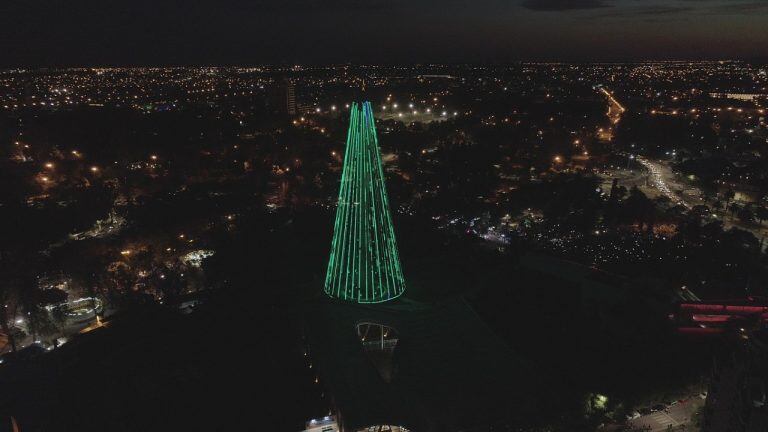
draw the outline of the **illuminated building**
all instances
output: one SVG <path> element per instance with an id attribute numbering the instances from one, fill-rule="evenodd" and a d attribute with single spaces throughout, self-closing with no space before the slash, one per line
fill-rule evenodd
<path id="1" fill-rule="evenodd" d="M 400 263 L 384 180 L 382 162 L 377 140 L 373 114 L 370 102 L 361 104 L 353 103 L 350 109 L 350 120 L 331 251 L 325 283 L 325 292 L 332 297 L 360 303 L 377 303 L 391 300 L 401 295 L 405 289 L 405 283 Z"/>
<path id="2" fill-rule="evenodd" d="M 286 82 L 286 110 L 289 115 L 297 115 L 297 109 L 295 91 L 295 85 L 292 81 L 288 80 Z"/>

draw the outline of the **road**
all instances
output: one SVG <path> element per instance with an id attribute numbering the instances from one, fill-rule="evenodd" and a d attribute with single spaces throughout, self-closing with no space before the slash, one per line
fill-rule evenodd
<path id="1" fill-rule="evenodd" d="M 610 91 L 603 87 L 601 87 L 600 90 L 609 100 L 609 109 L 607 115 L 613 125 L 618 124 L 621 118 L 621 116 L 626 110 L 626 108 L 618 102 Z"/>
<path id="2" fill-rule="evenodd" d="M 622 114 L 626 112 L 626 108 L 620 104 L 620 102 L 614 97 L 612 92 L 603 87 L 599 87 L 599 91 L 608 99 L 608 110 L 606 114 L 610 122 L 610 126 L 598 128 L 597 137 L 600 141 L 607 142 L 611 141 L 613 138 L 614 127 L 621 121 Z"/>
<path id="3" fill-rule="evenodd" d="M 691 421 L 693 416 L 699 409 L 703 407 L 705 401 L 697 396 L 695 396 L 682 403 L 677 404 L 669 407 L 666 412 L 662 411 L 651 413 L 630 421 L 627 423 L 632 427 L 637 429 L 650 428 L 651 432 L 662 431 L 666 431 L 670 426 L 676 430 L 694 430 Z"/>
<path id="4" fill-rule="evenodd" d="M 718 220 L 723 221 L 723 228 L 727 230 L 734 227 L 750 232 L 758 239 L 768 236 L 768 227 L 753 223 L 744 223 L 729 212 L 714 209 L 714 203 L 706 200 L 701 190 L 696 187 L 686 184 L 673 170 L 670 162 L 649 159 L 638 155 L 635 160 L 644 170 L 639 172 L 635 170 L 621 169 L 612 170 L 607 175 L 603 175 L 604 182 L 603 186 L 604 190 L 609 190 L 611 181 L 613 177 L 619 178 L 619 184 L 628 188 L 636 186 L 651 199 L 663 194 L 673 202 L 690 209 L 697 205 L 707 205 Z"/>
<path id="5" fill-rule="evenodd" d="M 684 206 L 689 209 L 697 205 L 701 205 L 706 204 L 702 192 L 698 189 L 687 185 L 679 180 L 668 163 L 653 161 L 639 155 L 635 160 L 649 172 L 649 184 L 661 194 L 667 197 L 673 202 Z"/>

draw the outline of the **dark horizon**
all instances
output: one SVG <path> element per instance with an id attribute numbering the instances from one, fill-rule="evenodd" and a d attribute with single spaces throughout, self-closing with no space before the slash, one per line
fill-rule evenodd
<path id="1" fill-rule="evenodd" d="M 668 0 L 648 1 L 626 0 L 481 0 L 469 2 L 459 0 L 407 2 L 400 0 L 327 1 L 301 0 L 247 2 L 240 0 L 182 2 L 174 0 L 157 4 L 142 0 L 123 5 L 86 0 L 74 5 L 60 0 L 34 0 L 27 2 L 14 2 L 0 7 L 0 26 L 6 35 L 0 38 L 0 48 L 4 53 L 0 67 L 59 67 L 82 66 L 311 64 L 347 63 L 418 64 L 433 63 L 505 63 L 525 61 L 601 62 L 605 61 L 763 59 L 768 56 L 768 1 L 744 0 Z"/>

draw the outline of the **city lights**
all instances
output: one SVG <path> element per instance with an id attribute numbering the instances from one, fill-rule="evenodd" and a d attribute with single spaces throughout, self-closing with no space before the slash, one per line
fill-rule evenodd
<path id="1" fill-rule="evenodd" d="M 330 36 L 312 39 L 314 63 L 301 64 L 296 42 L 259 51 L 249 64 L 282 50 L 291 64 L 236 66 L 13 68 L 0 71 L 0 98 L 5 140 L 1 140 L 6 193 L 0 207 L 8 222 L 0 255 L 8 270 L 0 335 L 0 374 L 22 430 L 41 430 L 52 424 L 84 428 L 70 412 L 112 431 L 153 421 L 158 398 L 136 398 L 136 374 L 147 375 L 157 393 L 180 407 L 206 407 L 190 416 L 165 413 L 181 429 L 224 422 L 221 428 L 282 430 L 291 425 L 304 432 L 445 429 L 579 430 L 603 424 L 606 430 L 706 429 L 721 412 L 732 427 L 734 417 L 759 411 L 768 374 L 758 367 L 768 359 L 768 303 L 763 292 L 768 283 L 768 185 L 764 171 L 768 148 L 768 68 L 758 60 L 674 61 L 634 60 L 632 42 L 623 51 L 579 48 L 604 58 L 621 51 L 621 62 L 504 61 L 506 54 L 486 63 L 432 63 L 432 55 L 416 56 L 427 40 L 394 50 L 395 40 L 435 35 L 368 22 L 379 13 L 334 6 L 325 17 L 365 14 L 360 25 L 394 30 L 362 33 L 362 40 L 336 49 Z M 243 367 L 267 390 L 302 396 L 296 405 L 272 398 L 258 404 L 276 415 L 239 416 L 235 393 L 204 394 L 222 377 L 243 375 Z M 532 1 L 510 5 L 537 22 L 577 16 L 568 30 L 640 9 L 619 1 L 577 11 Z M 93 386 L 71 386 L 70 372 L 118 383 L 91 397 Z M 307 11 L 325 7 L 301 5 L 264 13 L 291 16 L 301 34 Z M 43 380 L 59 406 L 54 414 L 34 409 Z M 687 3 L 711 24 L 717 1 Z M 175 63 L 212 51 L 207 44 L 168 57 Z M 460 60 L 462 48 L 488 31 L 443 45 Z M 383 56 L 375 65 L 357 61 L 355 51 L 365 44 L 367 56 Z M 687 47 L 688 31 L 676 34 L 670 56 Z M 668 20 L 684 26 L 682 10 L 652 25 L 663 32 Z M 410 63 L 387 62 L 388 55 L 414 56 Z M 128 412 L 117 401 L 138 400 Z M 272 417 L 285 419 L 285 426 L 267 424 Z M 535 37 L 509 43 L 537 45 Z M 622 26 L 646 25 L 622 18 Z"/>

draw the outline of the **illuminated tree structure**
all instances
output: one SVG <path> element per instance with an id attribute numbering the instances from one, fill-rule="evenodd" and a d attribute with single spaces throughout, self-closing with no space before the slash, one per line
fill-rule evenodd
<path id="1" fill-rule="evenodd" d="M 325 292 L 332 297 L 360 303 L 377 303 L 391 300 L 401 295 L 405 289 L 405 283 L 400 263 L 385 185 L 382 162 L 377 140 L 373 114 L 370 102 L 365 102 L 361 105 L 352 104 L 332 245 L 325 283 Z"/>

